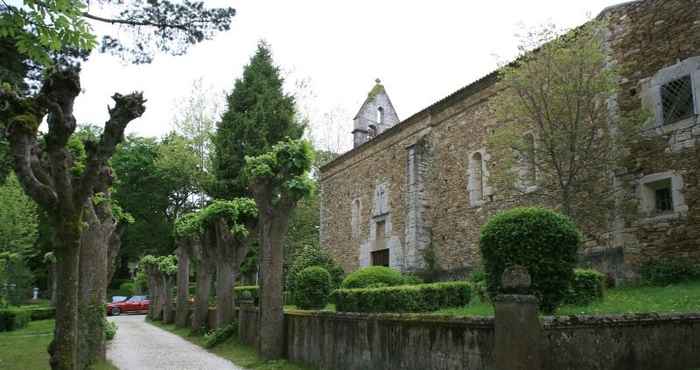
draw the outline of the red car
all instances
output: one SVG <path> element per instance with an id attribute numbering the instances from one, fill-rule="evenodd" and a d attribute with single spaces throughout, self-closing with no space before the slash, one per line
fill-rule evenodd
<path id="1" fill-rule="evenodd" d="M 150 301 L 147 296 L 133 296 L 125 300 L 119 302 L 115 302 L 107 304 L 107 315 L 112 315 L 117 316 L 123 313 L 147 313 L 149 308 Z"/>

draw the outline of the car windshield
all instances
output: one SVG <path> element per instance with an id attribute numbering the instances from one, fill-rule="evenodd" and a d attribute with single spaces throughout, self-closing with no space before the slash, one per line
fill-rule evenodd
<path id="1" fill-rule="evenodd" d="M 112 296 L 112 303 L 114 303 L 126 301 L 128 297 L 124 296 Z"/>

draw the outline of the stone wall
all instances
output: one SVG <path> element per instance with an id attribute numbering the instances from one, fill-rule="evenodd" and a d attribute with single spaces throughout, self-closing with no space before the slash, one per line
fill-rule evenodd
<path id="1" fill-rule="evenodd" d="M 700 368 L 700 315 L 640 315 L 593 317 L 576 316 L 570 317 L 546 318 L 544 323 L 543 358 L 543 369 L 548 370 L 573 369 L 602 370 L 683 370 Z"/>
<path id="2" fill-rule="evenodd" d="M 404 271 L 411 271 L 425 267 L 424 255 L 429 252 L 435 257 L 436 269 L 442 272 L 444 277 L 462 277 L 480 264 L 478 241 L 480 227 L 495 213 L 514 206 L 540 204 L 534 195 L 516 198 L 505 198 L 489 186 L 488 171 L 493 160 L 485 150 L 487 135 L 497 123 L 487 104 L 494 95 L 498 75 L 494 72 L 439 101 L 362 145 L 342 155 L 321 169 L 321 243 L 348 272 L 371 263 L 371 252 L 386 245 L 390 250 L 391 266 Z M 619 278 L 635 278 L 642 262 L 663 257 L 679 257 L 700 261 L 700 187 L 697 172 L 700 156 L 696 144 L 700 135 L 700 127 L 697 114 L 679 125 L 645 127 L 645 139 L 633 146 L 634 160 L 619 174 L 617 182 L 625 209 L 598 238 L 602 243 L 589 242 L 581 254 L 581 264 L 594 266 Z M 616 65 L 622 74 L 621 91 L 613 103 L 622 114 L 654 101 L 651 97 L 658 87 L 659 74 L 678 63 L 700 54 L 700 0 L 643 0 L 608 8 L 598 17 L 607 19 L 610 28 L 606 38 L 612 64 Z M 645 176 L 669 172 L 681 180 L 673 197 L 684 197 L 684 205 L 669 215 L 649 217 L 641 212 L 640 202 Z M 482 158 L 485 184 L 480 198 L 476 202 L 470 178 L 476 153 Z M 386 214 L 376 214 L 375 193 L 380 186 L 384 188 L 388 203 Z M 376 224 L 384 219 L 386 226 L 385 241 L 376 241 Z M 700 110 L 700 70 L 693 72 L 697 103 L 696 109 Z M 419 159 L 416 148 L 426 148 Z"/>
<path id="3" fill-rule="evenodd" d="M 287 356 L 289 360 L 307 364 L 320 369 L 349 370 L 382 370 L 386 369 L 429 370 L 488 369 L 493 362 L 493 319 L 467 319 L 434 317 L 418 319 L 409 315 L 302 312 L 285 313 Z"/>

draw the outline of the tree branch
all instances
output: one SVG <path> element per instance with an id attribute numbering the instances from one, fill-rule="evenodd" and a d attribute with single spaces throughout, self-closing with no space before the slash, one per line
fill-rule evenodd
<path id="1" fill-rule="evenodd" d="M 110 119 L 107 121 L 99 143 L 88 142 L 85 149 L 88 153 L 86 168 L 80 180 L 78 191 L 75 193 L 76 201 L 80 201 L 81 205 L 83 200 L 92 194 L 93 188 L 98 181 L 99 173 L 101 169 L 114 152 L 118 144 L 122 141 L 125 128 L 131 121 L 141 116 L 145 110 L 145 102 L 142 93 L 134 93 L 124 96 L 117 93 L 112 97 L 115 102 L 114 108 L 109 109 Z"/>

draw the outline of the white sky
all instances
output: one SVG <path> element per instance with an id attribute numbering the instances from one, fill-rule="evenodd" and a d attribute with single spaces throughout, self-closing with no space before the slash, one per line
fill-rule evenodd
<path id="1" fill-rule="evenodd" d="M 317 1 L 209 0 L 209 6 L 233 6 L 237 11 L 231 30 L 192 48 L 187 55 L 179 57 L 157 56 L 152 64 L 139 66 L 127 65 L 112 56 L 95 54 L 83 65 L 82 84 L 84 92 L 75 104 L 78 123 L 102 124 L 107 118 L 107 107 L 114 92 L 126 93 L 140 89 L 148 100 L 146 114 L 130 125 L 127 132 L 148 136 L 160 136 L 171 130 L 177 100 L 188 96 L 193 81 L 200 78 L 214 91 L 230 91 L 261 38 L 271 43 L 275 61 L 286 73 L 289 91 L 293 93 L 295 81 L 304 79 L 310 81 L 310 89 L 304 91 L 301 105 L 310 118 L 313 137 L 324 146 L 346 150 L 351 146 L 351 118 L 379 76 L 402 120 L 445 96 L 495 69 L 499 61 L 510 59 L 515 55 L 517 43 L 516 33 L 523 27 L 552 22 L 563 27 L 577 26 L 619 0 L 507 0 L 473 1 L 436 0 L 430 1 L 394 0 Z M 335 117 L 331 126 L 326 117 L 331 111 Z"/>

